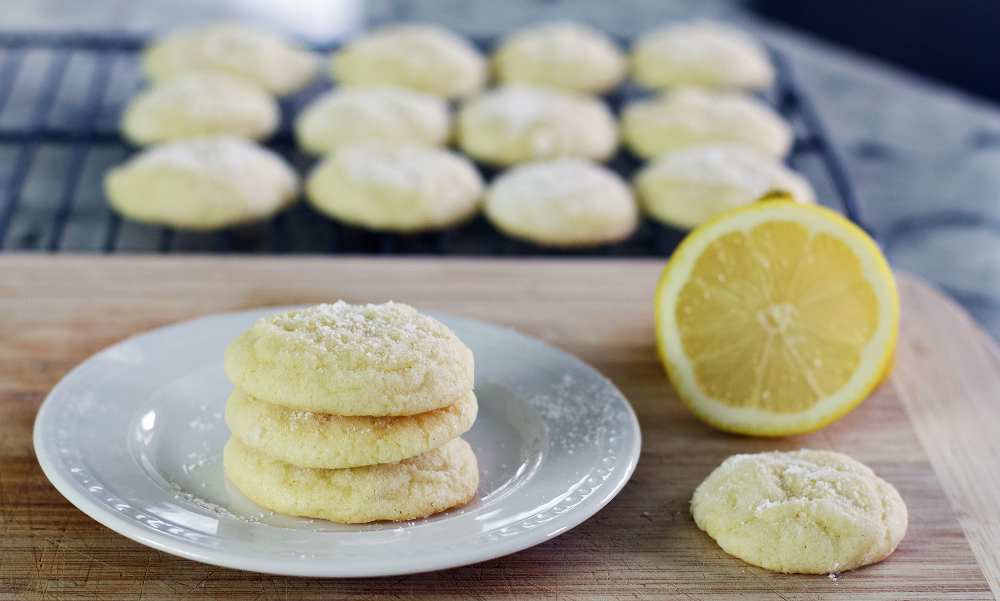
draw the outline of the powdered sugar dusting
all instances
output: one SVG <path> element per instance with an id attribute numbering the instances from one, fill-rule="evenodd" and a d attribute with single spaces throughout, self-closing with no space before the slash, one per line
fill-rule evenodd
<path id="1" fill-rule="evenodd" d="M 511 135 L 520 135 L 542 122 L 557 121 L 570 115 L 582 112 L 590 116 L 595 113 L 602 116 L 607 110 L 600 102 L 586 96 L 542 87 L 522 84 L 507 84 L 481 96 L 463 109 L 462 118 L 471 122 L 500 119 L 504 121 Z"/>
<path id="2" fill-rule="evenodd" d="M 564 158 L 530 163 L 509 170 L 495 180 L 489 193 L 489 204 L 512 204 L 511 210 L 529 211 L 534 207 L 540 212 L 545 209 L 556 210 L 562 215 L 577 213 L 589 214 L 603 210 L 610 214 L 624 213 L 628 216 L 635 212 L 632 194 L 627 184 L 616 174 L 604 167 L 583 159 Z M 544 219 L 545 215 L 535 215 L 539 219 Z"/>
<path id="3" fill-rule="evenodd" d="M 570 456 L 576 450 L 582 447 L 601 446 L 615 442 L 618 433 L 616 424 L 628 417 L 613 407 L 618 396 L 613 388 L 609 389 L 607 383 L 593 380 L 579 381 L 567 374 L 563 376 L 562 380 L 553 385 L 550 392 L 539 394 L 527 400 L 541 415 L 547 431 L 553 422 L 559 422 L 562 436 L 551 443 L 561 446 Z"/>
<path id="4" fill-rule="evenodd" d="M 350 179 L 360 184 L 379 184 L 388 185 L 401 190 L 416 191 L 465 162 L 461 158 L 444 150 L 416 145 L 400 144 L 373 144 L 344 147 L 337 153 L 336 158 Z"/>
<path id="5" fill-rule="evenodd" d="M 290 431 L 294 431 L 298 430 L 299 426 L 304 424 L 313 419 L 314 413 L 307 411 L 291 410 L 283 412 L 290 417 L 287 422 L 288 428 Z"/>
<path id="6" fill-rule="evenodd" d="M 217 515 L 245 522 L 258 523 L 266 516 L 263 512 L 256 514 L 258 515 L 245 516 L 234 514 L 226 508 L 217 504 L 205 500 L 191 493 L 185 492 L 177 483 L 172 483 L 172 487 L 176 492 L 174 498 L 180 500 L 184 500 L 209 511 Z M 275 512 L 267 512 L 272 516 Z"/>
<path id="7" fill-rule="evenodd" d="M 508 126 L 512 135 L 519 135 L 533 125 L 558 113 L 561 105 L 566 102 L 563 94 L 539 88 L 519 85 L 509 85 L 481 97 L 472 107 L 467 114 L 469 119 L 502 119 Z"/>
<path id="8" fill-rule="evenodd" d="M 206 440 L 202 440 L 198 450 L 188 453 L 186 457 L 186 462 L 180 466 L 184 474 L 188 474 L 204 466 L 211 465 L 217 462 L 220 458 L 218 454 L 212 452 L 209 444 Z M 191 422 L 190 427 L 196 431 L 203 433 L 214 429 L 214 423 L 204 421 L 199 417 Z"/>
<path id="9" fill-rule="evenodd" d="M 352 305 L 342 301 L 331 304 L 324 304 L 267 317 L 257 322 L 259 326 L 274 326 L 317 346 L 344 357 L 348 356 L 370 364 L 375 361 L 390 368 L 413 356 L 416 348 L 431 356 L 441 354 L 448 345 L 462 344 L 448 328 L 433 318 L 419 313 L 410 306 L 390 301 L 384 304 Z"/>
<path id="10" fill-rule="evenodd" d="M 296 134 L 310 152 L 323 153 L 354 143 L 376 140 L 410 142 L 431 145 L 441 145 L 447 137 L 450 129 L 450 116 L 448 102 L 440 97 L 400 87 L 382 86 L 358 88 L 340 87 L 320 97 L 306 108 L 296 119 Z"/>
<path id="11" fill-rule="evenodd" d="M 154 147 L 139 156 L 135 164 L 146 166 L 163 165 L 190 169 L 200 171 L 216 170 L 228 173 L 238 174 L 254 167 L 252 162 L 264 157 L 273 157 L 273 153 L 243 138 L 226 135 L 178 141 Z"/>
<path id="12" fill-rule="evenodd" d="M 613 115 L 602 100 L 590 96 L 525 84 L 507 84 L 483 95 L 463 106 L 458 116 L 460 140 L 463 148 L 473 156 L 495 162 L 508 163 L 522 162 L 530 158 L 538 159 L 562 156 L 579 156 L 604 160 L 617 144 L 617 125 Z M 530 156 L 515 159 L 510 157 L 526 153 Z"/>
<path id="13" fill-rule="evenodd" d="M 595 172 L 601 172 L 602 168 L 581 159 L 564 158 L 552 161 L 529 163 L 510 170 L 498 177 L 491 192 L 491 196 L 508 196 L 529 199 L 534 202 L 540 198 L 576 196 L 591 186 Z"/>

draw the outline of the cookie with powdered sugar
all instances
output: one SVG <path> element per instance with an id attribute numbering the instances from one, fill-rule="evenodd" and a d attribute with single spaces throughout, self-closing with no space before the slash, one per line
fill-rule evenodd
<path id="1" fill-rule="evenodd" d="M 760 90 L 771 86 L 775 79 L 775 71 L 765 49 L 743 32 L 728 26 L 707 21 L 697 21 L 672 24 L 642 35 L 634 45 L 631 59 L 633 76 L 642 86 L 652 89 L 662 89 L 684 85 L 739 90 Z"/>
<path id="2" fill-rule="evenodd" d="M 480 173 L 467 158 L 444 149 L 411 144 L 373 143 L 346 146 L 326 156 L 308 176 L 306 187 L 307 200 L 317 211 L 344 222 L 377 231 L 408 233 L 447 229 L 469 221 L 479 212 L 485 187 Z"/>
<path id="3" fill-rule="evenodd" d="M 651 158 L 662 153 L 696 145 L 718 143 L 736 143 L 750 146 L 768 156 L 780 159 L 788 155 L 794 140 L 792 128 L 782 116 L 760 100 L 739 94 L 711 91 L 693 87 L 678 87 L 657 98 L 636 101 L 625 106 L 622 112 L 622 134 L 625 145 L 636 155 L 642 158 Z"/>
<path id="4" fill-rule="evenodd" d="M 131 100 L 122 117 L 121 129 L 124 137 L 135 145 L 146 145 L 196 137 L 220 134 L 228 134 L 258 141 L 266 139 L 274 133 L 280 121 L 280 110 L 273 95 L 251 82 L 222 73 L 208 72 L 191 72 L 180 74 L 144 91 Z"/>
<path id="5" fill-rule="evenodd" d="M 353 305 L 339 301 L 286 312 L 262 318 L 228 345 L 224 357 L 224 371 L 236 386 L 255 398 L 297 410 L 348 416 L 391 416 L 414 415 L 452 405 L 473 390 L 474 366 L 472 353 L 447 326 L 405 304 L 396 303 Z"/>
<path id="6" fill-rule="evenodd" d="M 610 158 L 616 150 L 618 142 L 617 122 L 605 102 L 596 97 L 543 87 L 520 84 L 507 84 L 468 101 L 460 110 L 457 117 L 457 140 L 461 149 L 478 161 L 492 165 L 505 166 L 534 161 L 565 157 L 589 159 L 602 162 Z"/>
<path id="7" fill-rule="evenodd" d="M 276 460 L 301 467 L 335 469 L 400 461 L 438 447 L 456 438 L 470 429 L 477 415 L 478 407 L 475 395 L 471 391 L 446 407 L 408 416 L 345 416 L 295 410 L 257 399 L 237 387 L 230 396 L 226 404 L 225 420 L 233 436 L 248 447 L 267 454 Z"/>
<path id="8" fill-rule="evenodd" d="M 421 144 L 431 146 L 442 146 L 448 141 L 451 131 L 451 117 L 447 101 L 441 97 L 400 87 L 380 86 L 367 88 L 340 87 L 319 97 L 302 111 L 295 120 L 295 135 L 300 146 L 309 153 L 321 155 L 349 145 L 371 141 Z"/>
<path id="9" fill-rule="evenodd" d="M 516 31 L 502 43 L 491 59 L 498 80 L 505 83 L 515 82 L 546 86 L 580 92 L 605 93 L 619 85 L 625 76 L 627 62 L 624 54 L 608 36 L 584 24 L 567 21 L 560 21 L 531 26 Z"/>
<path id="10" fill-rule="evenodd" d="M 804 203 L 815 203 L 815 193 L 809 181 L 776 159 L 765 155 L 751 147 L 737 144 L 710 144 L 684 148 L 663 154 L 646 164 L 634 177 L 633 183 L 643 211 L 655 220 L 680 229 L 692 229 L 727 210 L 756 201 L 767 192 L 775 190 L 788 192 L 794 200 Z"/>
<path id="11" fill-rule="evenodd" d="M 485 216 L 500 230 L 509 236 L 544 245 L 563 247 L 577 247 L 616 243 L 628 238 L 638 226 L 638 211 L 635 199 L 627 183 L 609 169 L 582 159 L 558 159 L 524 164 L 506 171 L 493 181 L 487 193 Z"/>
<path id="12" fill-rule="evenodd" d="M 302 89 L 316 77 L 318 62 L 316 54 L 273 33 L 234 23 L 217 23 L 178 29 L 154 41 L 141 55 L 141 66 L 146 77 L 155 83 L 189 71 L 218 71 L 249 80 L 279 96 L 292 94 Z"/>
<path id="13" fill-rule="evenodd" d="M 331 56 L 330 67 L 331 78 L 345 86 L 399 86 L 437 95 L 450 99 L 457 99 L 476 93 L 484 87 L 488 74 L 488 65 L 483 55 L 465 38 L 438 25 L 423 23 L 409 23 L 386 27 L 355 39 L 344 45 Z"/>
<path id="14" fill-rule="evenodd" d="M 243 138 L 227 135 L 221 135 L 176 141 L 152 147 L 106 173 L 104 183 L 107 200 L 113 209 L 124 217 L 137 221 L 182 229 L 208 231 L 266 219 L 294 202 L 298 192 L 298 176 L 287 162 L 275 153 Z"/>
<path id="15" fill-rule="evenodd" d="M 696 489 L 691 504 L 691 511 L 698 527 L 707 532 L 727 552 L 751 564 L 775 571 L 793 573 L 833 574 L 883 560 L 892 553 L 905 535 L 908 519 L 906 505 L 897 490 L 866 466 L 846 455 L 837 452 L 804 449 L 797 451 L 734 455 L 726 460 Z"/>
<path id="16" fill-rule="evenodd" d="M 223 461 L 227 476 L 245 496 L 260 506 L 289 515 L 330 520 L 343 523 L 364 523 L 382 520 L 404 520 L 420 518 L 468 503 L 475 495 L 479 480 L 476 457 L 468 443 L 459 438 L 437 448 L 399 462 L 341 469 L 323 469 L 298 467 L 279 461 L 242 443 L 234 437 L 224 446 Z"/>

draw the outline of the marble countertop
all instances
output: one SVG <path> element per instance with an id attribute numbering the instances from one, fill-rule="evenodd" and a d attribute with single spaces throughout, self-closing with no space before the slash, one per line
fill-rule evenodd
<path id="1" fill-rule="evenodd" d="M 432 20 L 472 36 L 496 36 L 528 22 L 558 18 L 572 18 L 590 23 L 617 37 L 628 38 L 670 20 L 705 17 L 728 21 L 746 29 L 788 54 L 797 78 L 814 103 L 864 201 L 866 221 L 881 235 L 891 264 L 935 284 L 960 301 L 995 338 L 1000 338 L 1000 106 L 988 101 L 752 15 L 736 1 L 714 0 L 617 0 L 506 0 L 502 2 L 462 0 L 333 0 L 323 3 L 300 0 L 275 3 L 264 0 L 95 0 L 7 0 L 0 4 L 0 31 L 85 31 L 147 33 L 190 22 L 236 17 L 262 21 L 310 41 L 322 42 L 346 36 L 363 28 L 400 20 Z M 0 176 L 8 169 L 0 156 Z"/>

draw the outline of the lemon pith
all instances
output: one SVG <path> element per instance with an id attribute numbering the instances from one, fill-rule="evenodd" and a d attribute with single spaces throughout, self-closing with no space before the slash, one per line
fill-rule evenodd
<path id="1" fill-rule="evenodd" d="M 773 200 L 729 211 L 692 232 L 672 256 L 657 287 L 655 311 L 658 349 L 671 380 L 681 397 L 703 420 L 728 431 L 759 435 L 783 435 L 811 431 L 837 419 L 859 403 L 881 379 L 895 344 L 898 321 L 898 300 L 894 280 L 881 252 L 861 229 L 829 209 Z"/>

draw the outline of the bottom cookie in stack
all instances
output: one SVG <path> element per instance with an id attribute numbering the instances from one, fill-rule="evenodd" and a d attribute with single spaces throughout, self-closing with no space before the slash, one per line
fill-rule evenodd
<path id="1" fill-rule="evenodd" d="M 458 437 L 443 446 L 395 463 L 336 469 L 303 468 L 272 459 L 231 437 L 224 450 L 224 462 L 227 474 L 240 491 L 256 504 L 284 514 L 325 519 L 345 523 L 363 523 L 380 520 L 408 520 L 426 516 L 465 504 L 472 499 L 478 486 L 478 470 L 475 456 L 469 444 Z"/>
<path id="2" fill-rule="evenodd" d="M 226 420 L 233 435 L 223 451 L 226 473 L 239 490 L 257 504 L 282 513 L 349 523 L 414 519 L 463 505 L 474 497 L 478 486 L 478 467 L 472 448 L 458 436 L 469 429 L 477 414 L 477 402 L 472 390 L 473 366 L 471 351 L 444 325 L 401 304 L 355 306 L 340 302 L 263 318 L 228 346 L 225 359 L 226 373 L 237 387 L 227 403 Z"/>

